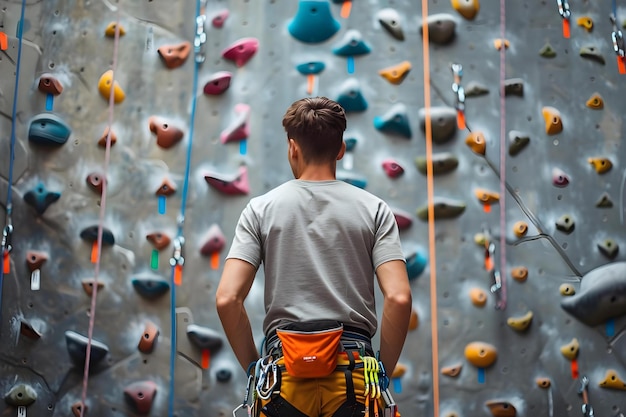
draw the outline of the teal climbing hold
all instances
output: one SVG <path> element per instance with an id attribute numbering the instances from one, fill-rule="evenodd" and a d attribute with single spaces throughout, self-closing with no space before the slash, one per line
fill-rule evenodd
<path id="1" fill-rule="evenodd" d="M 357 80 L 352 78 L 345 81 L 340 88 L 340 92 L 336 101 L 343 107 L 346 112 L 354 112 L 365 111 L 369 105 L 363 96 L 360 86 Z"/>
<path id="2" fill-rule="evenodd" d="M 346 144 L 346 152 L 349 152 L 355 149 L 357 143 L 357 139 L 353 137 L 348 138 L 344 139 L 344 141 Z"/>
<path id="3" fill-rule="evenodd" d="M 44 184 L 40 182 L 37 186 L 30 190 L 25 193 L 23 198 L 25 202 L 32 206 L 36 210 L 39 215 L 41 215 L 46 211 L 49 206 L 55 202 L 60 198 L 61 194 L 57 192 L 51 192 L 47 190 Z"/>
<path id="4" fill-rule="evenodd" d="M 361 33 L 357 30 L 353 29 L 347 31 L 342 39 L 337 46 L 333 49 L 333 53 L 340 56 L 355 56 L 367 54 L 371 52 L 371 48 L 363 39 Z"/>
<path id="5" fill-rule="evenodd" d="M 66 143 L 71 133 L 71 130 L 67 123 L 57 116 L 50 113 L 43 113 L 34 117 L 31 121 L 28 133 L 29 141 L 35 144 L 49 146 L 59 146 Z"/>
<path id="6" fill-rule="evenodd" d="M 406 258 L 406 267 L 409 279 L 409 280 L 413 280 L 419 277 L 425 269 L 427 264 L 427 255 L 420 250 L 417 250 L 410 253 Z"/>
<path id="7" fill-rule="evenodd" d="M 324 62 L 319 62 L 311 61 L 313 62 L 308 62 L 297 65 L 296 68 L 301 74 L 306 75 L 315 75 L 321 73 L 325 68 Z"/>
<path id="8" fill-rule="evenodd" d="M 374 117 L 374 125 L 376 129 L 383 132 L 395 134 L 405 137 L 409 139 L 412 137 L 412 133 L 407 113 L 407 110 L 405 105 L 401 103 L 397 103 L 388 110 L 384 115 Z"/>
<path id="9" fill-rule="evenodd" d="M 325 41 L 334 35 L 339 30 L 340 26 L 339 22 L 333 18 L 330 8 L 330 5 L 327 0 L 300 0 L 296 14 L 292 21 L 288 25 L 288 32 L 296 39 L 305 43 L 320 43 Z"/>
<path id="10" fill-rule="evenodd" d="M 169 282 L 158 275 L 147 274 L 135 276 L 131 281 L 133 286 L 139 295 L 149 300 L 155 299 L 165 294 L 170 288 Z"/>
<path id="11" fill-rule="evenodd" d="M 347 171 L 337 171 L 337 179 L 362 189 L 365 189 L 367 185 L 367 180 L 363 177 Z"/>

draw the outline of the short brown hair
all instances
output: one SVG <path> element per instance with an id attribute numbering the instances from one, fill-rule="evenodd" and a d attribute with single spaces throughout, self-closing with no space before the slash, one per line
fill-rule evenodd
<path id="1" fill-rule="evenodd" d="M 346 129 L 346 118 L 344 109 L 336 102 L 325 97 L 317 97 L 313 98 L 304 98 L 294 102 L 286 111 L 282 122 L 288 137 L 295 140 L 302 149 L 304 161 L 308 163 L 323 163 L 335 161 L 342 145 L 343 139 L 343 133 Z"/>

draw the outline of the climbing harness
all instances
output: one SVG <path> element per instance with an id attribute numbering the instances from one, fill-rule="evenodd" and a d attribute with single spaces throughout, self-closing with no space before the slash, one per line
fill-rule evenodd
<path id="1" fill-rule="evenodd" d="M 191 165 L 191 161 L 195 119 L 197 104 L 198 76 L 201 64 L 205 61 L 205 55 L 203 51 L 203 46 L 206 42 L 207 38 L 204 28 L 206 20 L 205 8 L 206 0 L 196 0 L 196 30 L 194 40 L 194 65 L 192 95 L 186 162 L 180 211 L 177 217 L 177 236 L 173 239 L 174 251 L 170 263 L 171 268 L 170 285 L 170 318 L 171 322 L 170 331 L 170 378 L 168 404 L 168 417 L 174 417 L 175 389 L 175 376 L 177 349 L 176 296 L 176 286 L 182 285 L 182 276 L 185 260 L 183 254 L 185 239 L 183 235 Z"/>

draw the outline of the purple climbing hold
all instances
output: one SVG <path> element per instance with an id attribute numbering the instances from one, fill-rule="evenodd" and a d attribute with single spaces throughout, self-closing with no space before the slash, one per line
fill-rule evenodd
<path id="1" fill-rule="evenodd" d="M 569 178 L 567 174 L 558 168 L 554 168 L 552 174 L 552 181 L 554 186 L 564 188 L 562 187 L 566 187 L 569 183 Z"/>
<path id="2" fill-rule="evenodd" d="M 404 168 L 398 163 L 395 160 L 391 159 L 387 159 L 382 162 L 382 166 L 386 174 L 391 178 L 396 178 L 400 176 L 404 173 Z"/>
<path id="3" fill-rule="evenodd" d="M 223 10 L 218 11 L 216 15 L 213 18 L 211 22 L 212 22 L 213 27 L 218 28 L 222 28 L 225 22 L 229 15 L 229 11 L 227 9 L 223 9 Z"/>
<path id="4" fill-rule="evenodd" d="M 257 51 L 259 43 L 256 38 L 242 38 L 231 45 L 222 52 L 222 56 L 226 59 L 234 61 L 237 67 L 241 67 L 247 63 Z"/>
<path id="5" fill-rule="evenodd" d="M 211 76 L 207 81 L 203 89 L 204 94 L 211 95 L 219 95 L 225 92 L 229 88 L 232 76 L 231 72 L 224 71 L 220 71 L 211 75 Z"/>

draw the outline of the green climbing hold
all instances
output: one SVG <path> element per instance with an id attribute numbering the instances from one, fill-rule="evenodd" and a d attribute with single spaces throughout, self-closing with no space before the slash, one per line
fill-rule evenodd
<path id="1" fill-rule="evenodd" d="M 550 44 L 551 43 L 546 43 L 541 49 L 539 52 L 540 56 L 544 57 L 545 58 L 553 58 L 557 56 L 556 52 Z"/>

